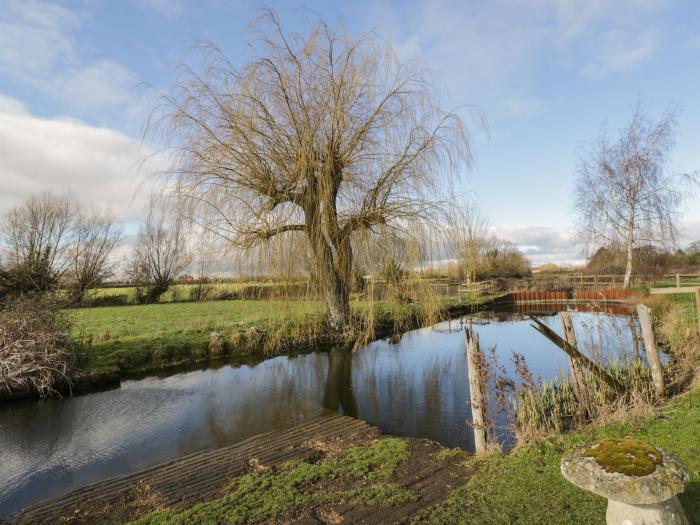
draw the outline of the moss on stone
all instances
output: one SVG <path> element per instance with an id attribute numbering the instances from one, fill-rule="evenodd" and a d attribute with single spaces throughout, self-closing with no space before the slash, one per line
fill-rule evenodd
<path id="1" fill-rule="evenodd" d="M 643 476 L 653 473 L 658 465 L 662 463 L 662 455 L 656 448 L 642 441 L 627 437 L 622 439 L 614 438 L 602 440 L 588 448 L 583 454 L 583 456 L 592 458 L 607 472 L 624 474 L 630 476 Z"/>

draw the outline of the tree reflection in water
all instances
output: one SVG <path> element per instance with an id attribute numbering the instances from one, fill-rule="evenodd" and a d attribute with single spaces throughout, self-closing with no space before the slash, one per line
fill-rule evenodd
<path id="1" fill-rule="evenodd" d="M 354 395 L 352 383 L 352 367 L 353 355 L 351 351 L 340 348 L 331 349 L 327 354 L 328 358 L 328 371 L 326 385 L 324 393 L 323 406 L 329 410 L 353 417 L 358 417 L 358 411 L 357 402 Z"/>

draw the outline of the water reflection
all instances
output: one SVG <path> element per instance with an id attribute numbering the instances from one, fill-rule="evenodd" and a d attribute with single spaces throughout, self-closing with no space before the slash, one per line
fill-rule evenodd
<path id="1" fill-rule="evenodd" d="M 238 442 L 255 434 L 288 427 L 331 411 L 358 417 L 380 427 L 385 434 L 427 437 L 447 445 L 473 449 L 472 434 L 466 422 L 471 420 L 464 339 L 459 320 L 404 334 L 398 341 L 378 341 L 355 353 L 338 349 L 272 358 L 258 363 L 232 364 L 215 368 L 124 382 L 121 388 L 63 400 L 18 403 L 0 407 L 0 516 L 5 516 L 29 504 L 105 478 L 132 472 L 188 453 Z M 549 379 L 567 370 L 567 356 L 531 328 L 523 315 L 504 312 L 482 318 L 477 329 L 483 349 L 495 346 L 496 357 L 510 375 L 515 372 L 510 357 L 513 350 L 525 355 L 535 376 Z M 573 316 L 581 349 L 602 358 L 627 356 L 631 359 L 643 351 L 635 321 L 629 316 L 582 313 Z M 505 420 L 497 418 L 502 442 L 513 444 Z M 561 334 L 560 319 L 551 312 L 542 321 Z"/>
<path id="2" fill-rule="evenodd" d="M 352 381 L 353 353 L 346 349 L 339 348 L 330 350 L 327 354 L 328 358 L 328 370 L 326 384 L 323 401 L 323 406 L 331 411 L 354 417 L 358 417 L 358 409 L 357 402 L 354 395 Z"/>

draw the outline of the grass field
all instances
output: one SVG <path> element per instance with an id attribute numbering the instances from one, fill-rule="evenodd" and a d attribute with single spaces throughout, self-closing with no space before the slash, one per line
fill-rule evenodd
<path id="1" fill-rule="evenodd" d="M 555 442 L 543 443 L 518 450 L 507 456 L 493 456 L 486 459 L 478 473 L 463 487 L 454 491 L 445 501 L 417 516 L 414 523 L 429 524 L 513 524 L 592 525 L 605 523 L 606 500 L 573 486 L 562 477 L 559 468 L 560 457 L 566 450 L 607 437 L 632 436 L 675 453 L 691 471 L 690 486 L 679 498 L 692 524 L 700 525 L 700 409 L 700 390 L 696 390 L 692 395 L 676 401 L 658 416 L 633 423 L 617 424 L 558 438 Z"/>
<path id="2" fill-rule="evenodd" d="M 311 344 L 318 339 L 319 333 L 310 333 L 319 327 L 325 313 L 324 305 L 318 301 L 248 300 L 233 300 L 90 308 L 66 310 L 73 322 L 73 336 L 82 346 L 87 372 L 98 372 L 118 370 L 123 372 L 159 368 L 177 363 L 205 359 L 212 332 L 219 334 L 222 341 L 230 347 L 229 355 L 247 355 L 253 353 L 262 353 L 256 345 L 261 339 L 250 337 L 252 327 L 255 335 L 286 338 L 302 347 L 307 337 Z M 409 318 L 421 309 L 417 303 L 409 303 L 393 308 L 386 303 L 378 302 L 374 304 L 376 319 L 380 321 L 398 321 Z M 354 312 L 360 313 L 366 311 L 367 303 L 353 300 L 352 307 Z M 456 301 L 443 301 L 444 306 L 454 305 Z"/>
<path id="3" fill-rule="evenodd" d="M 87 300 L 103 299 L 104 298 L 124 296 L 126 300 L 131 303 L 136 303 L 136 287 L 105 287 L 91 289 L 86 296 Z M 160 298 L 160 303 L 166 303 L 182 301 L 187 301 L 200 285 L 194 284 L 176 284 L 171 286 Z M 252 285 L 259 287 L 279 286 L 279 283 L 255 282 L 257 283 L 215 283 L 202 285 L 202 288 L 207 290 L 214 295 L 224 292 L 239 292 Z"/>
<path id="4" fill-rule="evenodd" d="M 218 332 L 225 338 L 230 338 L 233 333 L 244 332 L 254 326 L 260 330 L 267 330 L 273 323 L 285 320 L 297 321 L 309 317 L 319 317 L 323 312 L 320 302 L 300 301 L 245 300 L 180 303 L 91 308 L 70 310 L 69 314 L 74 322 L 73 336 L 87 347 L 88 357 L 88 368 L 95 371 L 116 366 L 127 367 L 129 362 L 141 362 L 149 353 L 171 349 L 182 349 L 206 347 L 212 332 Z"/>

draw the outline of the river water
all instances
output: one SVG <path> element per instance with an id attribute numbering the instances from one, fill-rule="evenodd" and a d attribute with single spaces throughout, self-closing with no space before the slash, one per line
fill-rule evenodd
<path id="1" fill-rule="evenodd" d="M 60 400 L 26 401 L 0 406 L 0 518 L 7 516 L 33 503 L 114 476 L 130 473 L 192 452 L 232 444 L 259 433 L 282 429 L 325 414 L 342 413 L 360 418 L 381 428 L 384 434 L 430 438 L 445 445 L 473 450 L 472 432 L 468 426 L 470 411 L 464 336 L 460 319 L 405 333 L 399 340 L 379 340 L 354 353 L 337 349 L 270 358 L 253 364 L 231 362 L 214 367 L 126 381 L 119 388 Z M 495 346 L 495 357 L 513 375 L 512 351 L 525 355 L 531 372 L 544 379 L 554 378 L 568 367 L 565 354 L 533 329 L 520 312 L 487 313 L 475 322 L 482 349 Z M 630 358 L 635 351 L 643 353 L 635 319 L 629 315 L 580 312 L 573 315 L 580 347 L 603 356 Z M 503 417 L 496 418 L 500 439 L 506 448 L 514 443 Z M 560 317 L 550 314 L 541 318 L 549 326 L 561 334 Z"/>

